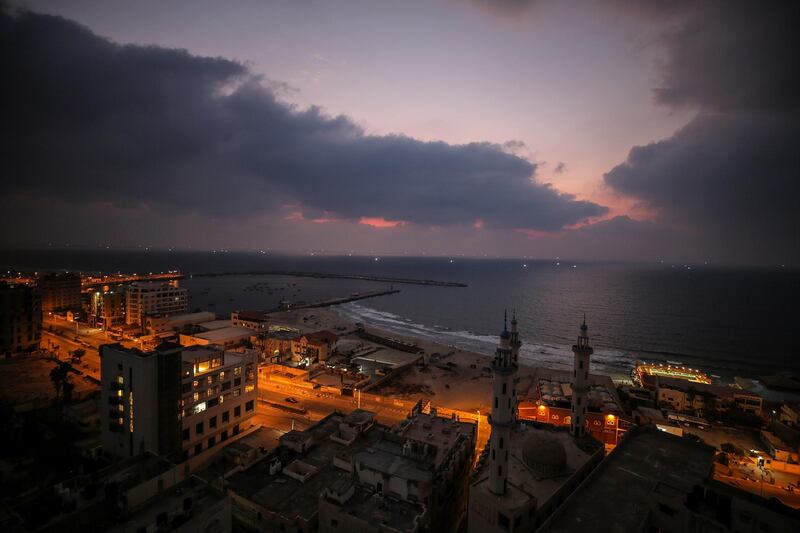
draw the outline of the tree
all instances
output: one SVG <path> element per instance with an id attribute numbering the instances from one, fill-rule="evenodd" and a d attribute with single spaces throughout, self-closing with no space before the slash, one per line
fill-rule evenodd
<path id="1" fill-rule="evenodd" d="M 69 375 L 71 368 L 69 363 L 63 361 L 58 363 L 56 367 L 52 369 L 49 376 L 56 390 L 56 400 L 57 402 L 62 392 L 64 392 L 65 400 L 68 400 L 67 396 L 71 396 L 71 392 L 74 387 L 70 381 L 70 377 Z"/>
<path id="2" fill-rule="evenodd" d="M 86 352 L 83 348 L 79 348 L 74 350 L 71 352 L 71 357 L 79 363 Z"/>

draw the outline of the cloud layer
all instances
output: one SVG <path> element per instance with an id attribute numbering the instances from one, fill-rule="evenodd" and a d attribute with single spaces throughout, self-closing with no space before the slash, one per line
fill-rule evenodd
<path id="1" fill-rule="evenodd" d="M 639 198 L 659 213 L 662 221 L 702 230 L 708 239 L 709 254 L 746 262 L 796 262 L 800 257 L 800 237 L 795 212 L 800 164 L 796 145 L 800 136 L 800 74 L 796 52 L 800 45 L 797 31 L 798 11 L 796 4 L 775 2 L 768 7 L 746 2 L 711 2 L 701 5 L 686 5 L 684 11 L 670 12 L 660 41 L 665 53 L 661 82 L 654 92 L 656 101 L 666 106 L 698 109 L 698 115 L 670 138 L 632 149 L 626 161 L 605 174 L 605 182 L 619 193 Z M 665 17 L 663 13 L 647 12 L 648 16 Z"/>
<path id="2" fill-rule="evenodd" d="M 4 190 L 22 198 L 70 200 L 79 206 L 88 204 L 225 218 L 262 214 L 290 204 L 306 218 L 348 220 L 379 219 L 434 226 L 473 225 L 479 218 L 487 228 L 516 228 L 552 231 L 604 214 L 607 208 L 563 194 L 548 185 L 535 182 L 536 165 L 490 143 L 453 145 L 442 142 L 422 142 L 404 136 L 370 136 L 346 116 L 329 117 L 316 107 L 301 111 L 279 100 L 272 88 L 242 64 L 220 58 L 196 57 L 182 50 L 115 44 L 72 22 L 58 17 L 4 10 L 0 18 L 0 67 L 7 76 L 1 94 Z"/>

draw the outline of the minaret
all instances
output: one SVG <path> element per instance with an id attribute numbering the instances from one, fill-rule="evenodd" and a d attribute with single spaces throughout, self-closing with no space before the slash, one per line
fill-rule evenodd
<path id="1" fill-rule="evenodd" d="M 585 433 L 587 399 L 589 384 L 588 376 L 590 363 L 590 357 L 593 352 L 593 348 L 589 345 L 588 330 L 584 313 L 584 320 L 580 328 L 577 344 L 572 347 L 574 354 L 574 365 L 572 385 L 571 428 L 571 434 L 575 437 L 582 437 Z"/>
<path id="2" fill-rule="evenodd" d="M 489 420 L 491 427 L 489 473 L 489 490 L 495 494 L 504 494 L 506 490 L 508 471 L 509 447 L 511 431 L 516 422 L 516 406 L 515 381 L 517 370 L 517 364 L 511 344 L 512 335 L 508 332 L 505 316 L 504 327 L 500 337 L 500 342 L 491 365 L 493 373 L 493 399 L 492 410 Z"/>
<path id="3" fill-rule="evenodd" d="M 509 331 L 508 345 L 511 347 L 511 360 L 514 364 L 514 368 L 519 368 L 519 349 L 522 344 L 519 339 L 519 331 L 517 328 L 517 311 L 515 308 L 511 313 L 511 331 Z M 515 409 L 511 415 L 513 417 L 515 423 L 517 420 L 517 380 L 516 376 L 512 382 L 511 391 L 511 403 Z"/>

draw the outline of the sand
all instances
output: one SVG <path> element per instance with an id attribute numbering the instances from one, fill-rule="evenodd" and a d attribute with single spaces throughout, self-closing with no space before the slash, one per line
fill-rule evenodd
<path id="1" fill-rule="evenodd" d="M 424 350 L 426 364 L 423 368 L 418 364 L 369 392 L 402 399 L 415 400 L 423 395 L 434 404 L 472 412 L 479 410 L 483 413 L 489 412 L 491 401 L 492 375 L 488 368 L 493 354 L 485 354 L 468 351 L 430 341 L 379 329 L 367 323 L 365 327 L 368 331 L 414 343 Z M 275 324 L 297 327 L 303 331 L 316 331 L 326 329 L 334 332 L 345 338 L 358 338 L 352 333 L 356 328 L 355 323 L 344 318 L 331 309 L 315 308 L 275 313 L 271 315 Z M 523 398 L 530 387 L 534 368 L 520 365 L 518 392 Z"/>

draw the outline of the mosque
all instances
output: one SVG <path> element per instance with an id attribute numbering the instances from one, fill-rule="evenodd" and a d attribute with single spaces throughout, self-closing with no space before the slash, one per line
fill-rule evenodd
<path id="1" fill-rule="evenodd" d="M 479 465 L 470 488 L 469 531 L 477 533 L 508 532 L 534 532 L 576 488 L 602 460 L 604 453 L 603 445 L 586 434 L 586 410 L 588 398 L 590 357 L 592 353 L 585 317 L 576 343 L 573 347 L 574 365 L 572 376 L 572 398 L 569 427 L 559 427 L 519 421 L 517 408 L 518 360 L 520 345 L 516 316 L 512 315 L 509 331 L 506 320 L 491 366 L 493 373 L 493 403 L 490 417 L 491 435 L 484 460 Z"/>

